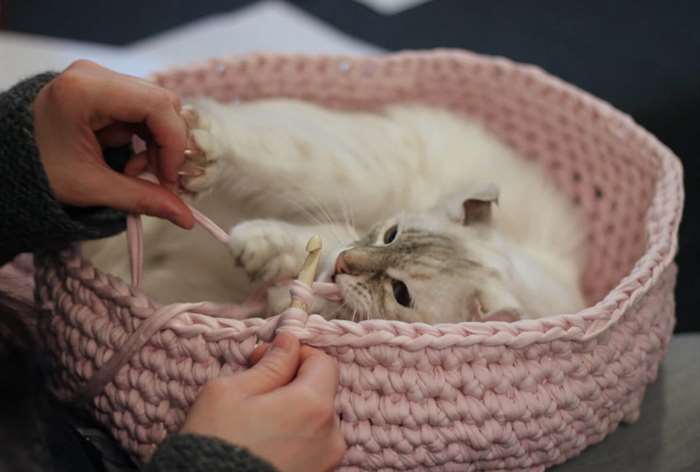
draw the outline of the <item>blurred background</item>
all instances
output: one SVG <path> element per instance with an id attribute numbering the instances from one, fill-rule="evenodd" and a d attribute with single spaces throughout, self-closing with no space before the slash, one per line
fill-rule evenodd
<path id="1" fill-rule="evenodd" d="M 686 207 L 680 238 L 680 272 L 677 290 L 677 331 L 700 331 L 700 317 L 693 314 L 700 305 L 700 279 L 693 275 L 700 259 L 698 210 L 700 166 L 700 3 L 696 0 L 676 0 L 669 2 L 646 0 L 537 1 L 497 0 L 296 0 L 282 1 L 208 0 L 120 0 L 116 1 L 74 0 L 0 0 L 0 88 L 5 88 L 21 78 L 48 69 L 61 69 L 78 57 L 89 58 L 125 73 L 144 75 L 167 66 L 201 60 L 208 57 L 262 50 L 360 53 L 441 47 L 458 47 L 535 64 L 609 102 L 630 115 L 679 155 L 685 167 Z"/>

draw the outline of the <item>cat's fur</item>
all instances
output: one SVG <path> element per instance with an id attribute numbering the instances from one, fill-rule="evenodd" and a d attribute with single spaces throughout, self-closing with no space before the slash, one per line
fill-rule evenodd
<path id="1" fill-rule="evenodd" d="M 336 111 L 302 102 L 282 99 L 226 105 L 207 100 L 193 102 L 198 113 L 186 112 L 193 144 L 202 151 L 188 165 L 190 170 L 205 169 L 204 175 L 183 178 L 185 188 L 203 193 L 196 205 L 220 224 L 231 227 L 230 256 L 202 231 L 183 232 L 162 221 L 146 221 L 146 291 L 162 301 L 191 300 L 237 301 L 251 288 L 234 269 L 234 264 L 255 282 L 294 276 L 304 260 L 304 246 L 310 235 L 321 234 L 325 245 L 322 271 L 333 276 L 345 294 L 343 307 L 320 301 L 313 308 L 328 317 L 355 319 L 382 318 L 435 323 L 490 319 L 512 320 L 575 312 L 584 306 L 579 284 L 584 259 L 581 226 L 575 207 L 530 163 L 521 158 L 469 120 L 441 110 L 411 105 L 391 106 L 376 113 Z M 124 276 L 128 272 L 124 250 L 113 242 L 88 248 L 98 266 Z M 271 313 L 282 309 L 289 299 L 286 291 L 270 291 Z"/>

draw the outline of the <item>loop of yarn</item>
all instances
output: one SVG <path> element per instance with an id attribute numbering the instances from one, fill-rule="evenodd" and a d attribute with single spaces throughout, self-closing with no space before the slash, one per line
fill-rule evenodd
<path id="1" fill-rule="evenodd" d="M 111 381 L 122 366 L 132 357 L 134 353 L 141 349 L 146 342 L 169 321 L 176 316 L 187 311 L 200 307 L 203 303 L 177 303 L 163 307 L 155 312 L 139 325 L 135 332 L 125 341 L 120 350 L 114 353 L 99 370 L 93 375 L 85 386 L 82 393 L 83 398 L 89 400 L 93 398 L 102 391 L 105 385 Z"/>
<path id="2" fill-rule="evenodd" d="M 131 282 L 134 287 L 140 288 L 143 278 L 143 227 L 140 215 L 130 214 L 127 218 L 127 239 L 129 256 L 131 271 Z M 185 203 L 192 213 L 195 221 L 198 224 L 220 242 L 224 244 L 228 242 L 229 237 L 227 233 L 209 218 L 191 205 Z M 159 183 L 157 177 L 150 173 L 143 173 L 138 177 L 153 183 Z"/>
<path id="3" fill-rule="evenodd" d="M 161 329 L 174 317 L 188 311 L 206 313 L 207 308 L 211 308 L 214 304 L 200 303 L 193 304 L 177 303 L 162 307 L 144 322 L 139 325 L 119 351 L 94 375 L 86 385 L 82 393 L 85 398 L 91 398 L 98 394 L 131 356 L 140 349 L 153 334 Z M 139 289 L 143 279 L 143 227 L 140 215 L 129 214 L 127 218 L 127 238 L 132 285 Z M 314 295 L 326 298 L 330 301 L 342 301 L 342 296 L 336 284 L 325 281 L 314 282 L 312 289 L 298 280 L 276 282 L 276 285 L 288 283 L 292 300 L 301 300 L 308 309 L 312 308 Z M 214 311 L 219 313 L 223 311 L 229 316 L 239 319 L 250 316 L 262 314 L 266 308 L 266 291 L 273 283 L 260 286 L 241 305 L 230 305 L 228 309 L 221 305 L 217 306 Z M 309 314 L 299 308 L 289 308 L 276 318 L 277 322 L 271 329 L 261 331 L 261 340 L 272 340 L 278 329 L 297 330 L 303 326 Z M 227 233 L 199 210 L 186 203 L 196 222 L 219 242 L 226 244 L 230 238 Z M 150 173 L 143 173 L 139 177 L 154 183 L 159 182 L 156 176 Z"/>
<path id="4" fill-rule="evenodd" d="M 142 283 L 143 271 L 143 232 L 142 221 L 139 215 L 129 214 L 127 217 L 127 236 L 131 277 L 131 282 L 134 287 L 140 288 Z"/>
<path id="5" fill-rule="evenodd" d="M 290 293 L 292 298 L 292 302 L 296 301 L 300 301 L 308 308 L 306 309 L 311 309 L 313 302 L 313 296 L 312 289 L 306 284 L 299 280 L 292 280 L 290 286 Z"/>
<path id="6" fill-rule="evenodd" d="M 99 394 L 128 360 L 143 347 L 150 338 L 176 316 L 189 311 L 204 313 L 213 311 L 221 312 L 221 304 L 211 311 L 213 304 L 201 303 L 176 303 L 161 307 L 140 324 L 123 344 L 90 379 L 85 385 L 81 394 L 84 399 L 90 399 Z M 132 286 L 140 288 L 143 278 L 143 227 L 140 215 L 129 214 L 127 218 L 127 239 L 131 272 Z M 313 304 L 314 293 L 334 301 L 342 300 L 338 287 L 334 284 L 326 282 L 316 282 L 312 288 L 297 280 L 292 280 L 289 287 L 292 300 L 301 300 L 309 310 Z M 226 312 L 231 317 L 241 318 L 263 313 L 266 303 L 265 298 L 267 289 L 272 284 L 267 284 L 257 289 L 241 305 L 231 305 Z M 266 340 L 271 340 L 279 329 L 302 328 L 309 315 L 303 310 L 291 307 L 281 313 L 273 330 L 262 334 Z M 186 204 L 192 212 L 195 221 L 217 240 L 225 244 L 229 239 L 228 234 L 209 218 L 191 205 Z M 143 173 L 139 177 L 157 184 L 158 180 L 153 174 Z"/>
<path id="7" fill-rule="evenodd" d="M 122 345 L 86 383 L 80 394 L 83 400 L 88 401 L 101 393 L 103 389 L 115 376 L 119 371 L 148 341 L 157 332 L 163 329 L 166 324 L 179 315 L 187 312 L 231 317 L 241 319 L 264 312 L 266 308 L 266 293 L 270 283 L 258 288 L 240 305 L 224 305 L 205 302 L 193 303 L 175 303 L 159 308 L 141 322 Z M 259 338 L 264 341 L 272 341 L 277 332 L 282 330 L 297 334 L 305 325 L 309 313 L 300 308 L 290 307 L 275 318 L 275 323 L 260 331 Z M 288 283 L 292 300 L 301 300 L 308 309 L 312 307 L 317 287 L 318 295 L 333 299 L 339 299 L 340 294 L 335 284 L 325 283 L 315 283 L 313 289 L 297 279 L 286 282 L 277 282 L 278 285 Z"/>

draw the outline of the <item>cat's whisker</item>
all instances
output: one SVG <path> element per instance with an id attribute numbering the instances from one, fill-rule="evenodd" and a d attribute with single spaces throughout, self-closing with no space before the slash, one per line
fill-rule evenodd
<path id="1" fill-rule="evenodd" d="M 295 198 L 290 198 L 288 201 L 298 208 L 301 214 L 302 214 L 307 218 L 309 222 L 319 225 L 323 225 L 328 223 L 328 222 L 320 218 L 298 200 Z"/>
<path id="2" fill-rule="evenodd" d="M 362 317 L 366 320 L 369 320 L 371 316 L 370 312 L 371 300 L 371 296 L 366 289 L 358 290 L 359 294 L 358 300 L 360 307 Z"/>
<path id="3" fill-rule="evenodd" d="M 352 201 L 349 201 L 348 204 L 349 213 L 350 217 L 350 222 L 351 226 L 355 227 L 356 226 L 356 222 L 355 217 L 356 211 L 354 205 Z"/>
<path id="4" fill-rule="evenodd" d="M 353 239 L 354 240 L 356 240 L 360 238 L 359 234 L 358 234 L 357 230 L 354 226 L 350 225 L 346 225 L 345 227 L 346 229 Z"/>
<path id="5" fill-rule="evenodd" d="M 350 235 L 351 234 L 353 239 L 356 240 L 360 238 L 357 228 L 355 224 L 354 218 L 352 210 L 350 210 L 349 217 L 349 221 L 344 226 Z"/>
<path id="6" fill-rule="evenodd" d="M 337 222 L 337 218 L 334 218 L 331 213 L 323 202 L 311 195 L 303 195 L 307 202 L 323 217 L 327 219 L 320 224 L 333 224 Z"/>
<path id="7" fill-rule="evenodd" d="M 342 242 L 344 238 L 342 236 L 337 230 L 337 226 L 344 221 L 342 214 L 342 205 L 341 208 L 341 213 L 340 217 L 334 217 L 332 213 L 324 203 L 316 200 L 315 203 L 316 206 L 321 215 L 327 218 L 329 227 L 335 238 L 338 243 Z"/>
<path id="8" fill-rule="evenodd" d="M 343 245 L 349 242 L 348 239 L 354 240 L 359 239 L 359 235 L 356 229 L 352 223 L 353 217 L 347 206 L 347 200 L 339 198 L 337 200 L 341 213 L 340 218 L 333 216 L 332 212 L 328 209 L 328 205 L 321 202 L 316 198 L 305 194 L 301 199 L 297 197 L 291 197 L 287 200 L 298 208 L 302 214 L 306 216 L 308 220 L 316 224 L 325 226 L 329 233 L 325 236 L 330 236 L 337 245 Z M 310 205 L 315 211 L 309 210 Z M 345 235 L 341 230 L 345 230 Z"/>
<path id="9" fill-rule="evenodd" d="M 339 200 L 341 207 L 343 215 L 343 225 L 347 228 L 354 227 L 353 217 L 352 212 L 349 206 L 349 199 L 343 198 L 340 195 L 338 200 Z"/>
<path id="10" fill-rule="evenodd" d="M 348 217 L 345 206 L 342 202 L 342 198 L 341 200 L 339 200 L 341 203 L 340 207 L 341 213 L 341 218 L 339 222 L 338 223 L 342 225 L 347 225 L 348 223 Z"/>
<path id="11" fill-rule="evenodd" d="M 346 303 L 343 301 L 335 310 L 332 314 L 331 316 L 335 318 L 338 315 L 343 311 L 343 309 L 348 307 Z"/>
<path id="12" fill-rule="evenodd" d="M 357 323 L 358 319 L 359 312 L 357 308 L 353 306 L 353 307 L 348 306 L 348 308 L 352 309 L 352 321 Z"/>
<path id="13" fill-rule="evenodd" d="M 347 242 L 347 235 L 343 235 L 338 229 L 338 226 L 343 226 L 333 220 L 329 213 L 325 210 L 322 204 L 318 203 L 314 204 L 321 216 L 328 219 L 324 220 L 306 208 L 297 200 L 293 198 L 292 202 L 313 222 L 318 225 L 323 226 L 329 231 L 328 235 L 334 240 L 329 243 L 344 244 Z M 351 235 L 352 239 L 358 239 L 357 232 L 354 228 L 348 227 L 348 233 Z"/>

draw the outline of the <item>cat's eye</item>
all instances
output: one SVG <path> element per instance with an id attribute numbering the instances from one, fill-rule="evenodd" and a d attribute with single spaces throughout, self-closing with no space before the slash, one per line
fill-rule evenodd
<path id="1" fill-rule="evenodd" d="M 396 238 L 398 231 L 398 225 L 393 225 L 384 233 L 383 242 L 386 244 L 393 242 Z"/>
<path id="2" fill-rule="evenodd" d="M 394 297 L 397 303 L 405 307 L 410 307 L 411 303 L 411 298 L 407 287 L 405 283 L 399 280 L 392 280 L 392 288 Z"/>

